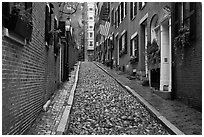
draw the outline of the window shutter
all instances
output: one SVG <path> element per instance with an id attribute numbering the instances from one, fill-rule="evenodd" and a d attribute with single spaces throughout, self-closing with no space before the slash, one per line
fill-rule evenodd
<path id="1" fill-rule="evenodd" d="M 48 42 L 48 41 L 49 37 L 48 39 L 49 25 L 49 8 L 46 4 L 45 15 L 45 41 Z"/>
<path id="2" fill-rule="evenodd" d="M 179 35 L 178 34 L 180 26 L 181 19 L 179 18 L 181 18 L 181 14 L 180 10 L 181 6 L 181 3 L 177 3 L 179 2 L 175 3 L 174 9 L 174 13 L 175 25 L 174 24 L 175 28 L 175 37 Z"/>
<path id="3" fill-rule="evenodd" d="M 121 22 L 123 20 L 124 16 L 124 2 L 121 2 L 121 6 L 120 4 L 121 10 Z"/>
<path id="4" fill-rule="evenodd" d="M 54 53 L 56 53 L 57 55 L 58 51 L 58 41 L 59 37 L 58 39 L 58 33 L 54 33 Z M 54 19 L 54 30 L 56 31 L 58 27 L 57 24 L 57 19 Z"/>
<path id="5" fill-rule="evenodd" d="M 124 35 L 125 35 L 125 53 L 127 53 L 127 42 L 128 44 L 127 37 L 127 30 Z"/>
<path id="6" fill-rule="evenodd" d="M 118 27 L 120 23 L 120 6 L 119 4 L 118 11 Z"/>
<path id="7" fill-rule="evenodd" d="M 29 12 L 31 15 L 32 11 L 32 2 L 25 2 L 25 9 L 28 10 L 29 8 Z"/>
<path id="8" fill-rule="evenodd" d="M 133 15 L 133 2 L 130 2 L 130 18 L 132 21 Z"/>
<path id="9" fill-rule="evenodd" d="M 139 2 L 139 9 L 143 8 L 142 7 L 142 2 Z"/>
<path id="10" fill-rule="evenodd" d="M 137 13 L 137 2 L 134 2 L 134 17 Z"/>
<path id="11" fill-rule="evenodd" d="M 117 19 L 118 15 L 117 14 L 117 9 L 115 12 L 115 19 L 114 24 L 115 22 L 115 28 L 117 28 L 117 24 L 118 20 Z"/>
<path id="12" fill-rule="evenodd" d="M 60 31 L 60 36 L 65 37 L 65 21 L 59 21 L 59 28 L 61 32 Z"/>
<path id="13" fill-rule="evenodd" d="M 133 50 L 133 45 L 134 47 L 133 43 L 133 39 L 131 40 L 130 41 L 130 46 L 131 44 L 130 49 L 130 56 L 132 56 Z"/>
<path id="14" fill-rule="evenodd" d="M 10 27 L 8 26 L 9 22 L 10 8 L 9 2 L 2 2 L 2 25 L 7 28 Z"/>
<path id="15" fill-rule="evenodd" d="M 138 59 L 139 61 L 139 50 L 138 45 L 139 47 L 138 35 L 136 36 L 135 45 L 136 45 L 135 48 L 136 48 L 135 55 Z"/>
<path id="16" fill-rule="evenodd" d="M 122 37 L 120 37 L 119 42 L 119 51 L 123 50 L 122 49 Z"/>
<path id="17" fill-rule="evenodd" d="M 190 5 L 190 11 L 192 14 L 190 17 L 190 36 L 191 40 L 195 40 L 196 36 L 196 2 L 191 2 Z"/>

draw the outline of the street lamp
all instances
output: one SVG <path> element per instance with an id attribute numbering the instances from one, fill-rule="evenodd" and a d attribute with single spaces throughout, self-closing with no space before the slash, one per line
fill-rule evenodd
<path id="1" fill-rule="evenodd" d="M 68 81 L 69 79 L 69 70 L 70 72 L 69 67 L 70 69 L 69 62 L 69 44 L 71 40 L 71 33 L 70 35 L 71 31 L 70 33 L 71 27 L 71 18 L 69 17 L 68 16 L 66 21 L 65 22 L 66 39 L 67 43 L 66 49 L 65 47 L 67 57 L 66 58 L 66 65 L 65 70 L 66 68 L 65 73 L 66 76 L 65 76 Z"/>
<path id="2" fill-rule="evenodd" d="M 71 25 L 71 18 L 69 17 L 67 17 L 67 20 L 65 22 L 65 29 L 66 31 L 70 31 Z"/>

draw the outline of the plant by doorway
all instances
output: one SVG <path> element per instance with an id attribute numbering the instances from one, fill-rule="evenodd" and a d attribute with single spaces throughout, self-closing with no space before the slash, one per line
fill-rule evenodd
<path id="1" fill-rule="evenodd" d="M 148 65 L 149 69 L 159 68 L 160 66 L 160 49 L 158 45 L 156 40 L 154 39 L 151 44 L 150 40 L 147 44 L 147 51 Z"/>
<path id="2" fill-rule="evenodd" d="M 180 55 L 181 63 L 183 62 L 184 58 L 184 50 L 185 48 L 190 46 L 191 45 L 190 42 L 190 31 L 188 27 L 181 27 L 179 30 L 178 36 L 174 38 L 174 45 L 173 45 L 175 52 L 174 52 L 176 57 L 174 58 L 178 58 L 178 55 Z M 180 52 L 180 54 L 177 53 Z"/>

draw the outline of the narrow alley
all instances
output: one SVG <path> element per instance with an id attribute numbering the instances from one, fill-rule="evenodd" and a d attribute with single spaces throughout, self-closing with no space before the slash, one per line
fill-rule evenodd
<path id="1" fill-rule="evenodd" d="M 141 134 L 168 134 L 164 127 L 156 121 L 142 105 L 129 93 L 125 90 L 112 78 L 106 74 L 99 68 L 94 64 L 90 62 L 86 62 L 81 64 L 81 69 L 80 69 L 78 85 L 75 92 L 75 96 L 72 111 L 71 111 L 69 127 L 67 133 L 68 134 L 79 134 L 83 135 L 88 134 L 111 135 L 132 134 L 132 135 Z"/>
<path id="2" fill-rule="evenodd" d="M 110 69 L 97 62 L 79 62 L 74 66 L 74 70 L 70 73 L 70 77 L 69 81 L 65 82 L 61 88 L 51 97 L 51 102 L 46 111 L 41 111 L 39 115 L 32 125 L 25 134 L 28 135 L 84 135 L 158 135 L 181 134 L 201 134 L 202 130 L 202 125 L 201 114 L 195 110 L 186 106 L 178 101 L 165 100 L 150 92 L 149 89 L 137 84 L 138 81 L 133 80 L 129 80 L 123 75 L 118 75 L 116 71 Z M 128 85 L 135 90 L 131 90 L 120 85 L 123 84 Z M 134 86 L 130 83 L 135 83 Z"/>
<path id="3" fill-rule="evenodd" d="M 104 2 L 72 2 L 66 1 L 62 2 L 46 1 L 44 2 L 2 2 L 2 106 L 2 127 L 0 131 L 4 135 L 202 135 L 202 35 L 202 2 Z"/>
<path id="4" fill-rule="evenodd" d="M 164 135 L 169 134 L 167 130 L 146 110 L 136 98 L 129 93 L 123 88 L 112 78 L 104 72 L 92 62 L 82 62 L 80 66 L 79 78 L 75 92 L 74 98 L 71 111 L 69 118 L 68 125 L 66 131 L 64 131 L 64 134 L 75 135 L 85 135 L 89 134 L 100 135 L 117 135 L 128 134 L 132 135 L 141 134 L 139 135 L 151 134 Z M 27 133 L 28 134 L 41 135 L 48 134 L 58 134 L 57 129 L 62 118 L 62 114 L 64 110 L 64 104 L 69 101 L 66 99 L 69 94 L 70 88 L 73 83 L 74 79 L 74 74 L 76 73 L 76 69 L 71 73 L 71 77 L 70 81 L 66 83 L 62 89 L 57 92 L 50 105 L 47 112 L 42 112 Z"/>

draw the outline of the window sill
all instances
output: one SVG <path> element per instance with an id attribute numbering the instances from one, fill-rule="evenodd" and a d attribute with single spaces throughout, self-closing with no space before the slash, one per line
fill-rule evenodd
<path id="1" fill-rule="evenodd" d="M 131 21 L 135 20 L 136 16 L 137 15 L 134 15 L 131 20 Z"/>
<path id="2" fill-rule="evenodd" d="M 140 8 L 139 10 L 143 10 L 146 5 L 146 4 L 141 7 Z"/>
<path id="3" fill-rule="evenodd" d="M 28 43 L 27 42 L 26 39 L 23 38 L 14 33 L 9 31 L 8 29 L 3 27 L 3 37 L 5 37 L 11 40 L 24 46 Z"/>

